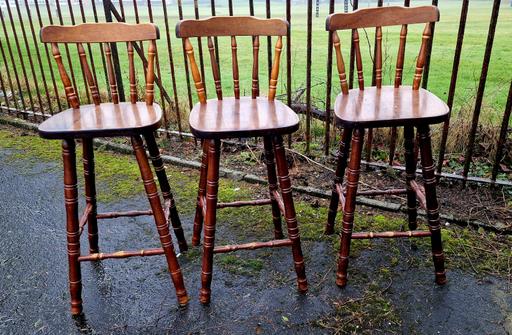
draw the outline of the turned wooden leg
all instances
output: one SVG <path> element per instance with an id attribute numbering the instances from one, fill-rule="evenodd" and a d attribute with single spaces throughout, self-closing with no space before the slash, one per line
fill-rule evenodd
<path id="1" fill-rule="evenodd" d="M 336 284 L 340 287 L 346 286 L 347 280 L 347 272 L 350 250 L 352 232 L 356 202 L 356 197 L 360 173 L 361 157 L 363 147 L 364 135 L 364 129 L 355 129 L 352 138 L 352 149 L 348 165 L 345 204 L 343 212 L 343 222 L 341 235 L 340 248 L 336 280 Z"/>
<path id="2" fill-rule="evenodd" d="M 277 180 L 275 162 L 272 144 L 272 139 L 269 137 L 264 137 L 265 161 L 267 167 L 268 183 L 269 187 L 270 197 L 272 201 L 271 205 L 274 228 L 274 233 L 275 239 L 283 239 L 283 234 L 281 220 L 281 214 L 277 200 L 275 199 L 274 192 L 278 191 Z"/>
<path id="3" fill-rule="evenodd" d="M 205 143 L 209 143 L 207 156 L 208 162 L 207 171 L 206 194 L 206 213 L 204 225 L 204 231 L 203 252 L 202 265 L 201 282 L 202 286 L 200 292 L 200 302 L 204 304 L 210 303 L 214 247 L 218 188 L 219 174 L 220 140 L 205 140 Z"/>
<path id="4" fill-rule="evenodd" d="M 428 222 L 431 233 L 431 243 L 435 273 L 435 282 L 440 285 L 444 285 L 446 282 L 446 275 L 444 265 L 444 256 L 441 237 L 441 227 L 439 217 L 439 209 L 436 191 L 436 185 L 435 168 L 432 156 L 430 132 L 428 125 L 418 127 L 420 152 L 426 200 Z"/>
<path id="5" fill-rule="evenodd" d="M 94 162 L 93 139 L 82 139 L 83 153 L 83 161 L 85 185 L 85 193 L 86 203 L 91 206 L 91 210 L 88 215 L 87 220 L 89 247 L 90 253 L 99 253 L 98 240 L 97 209 L 95 178 L 95 166 Z"/>
<path id="6" fill-rule="evenodd" d="M 409 230 L 415 230 L 417 227 L 417 204 L 416 193 L 412 187 L 411 184 L 412 181 L 416 180 L 416 173 L 417 159 L 415 154 L 414 143 L 414 128 L 411 126 L 405 126 L 404 129 L 404 146 L 405 150 L 406 180 L 407 195 L 408 217 L 408 222 Z"/>
<path id="7" fill-rule="evenodd" d="M 67 235 L 67 246 L 69 270 L 69 282 L 71 301 L 71 313 L 76 316 L 82 312 L 82 301 L 81 294 L 82 288 L 80 264 L 78 258 L 80 255 L 80 238 L 78 212 L 78 200 L 76 164 L 75 140 L 71 139 L 69 140 L 63 140 L 62 147 L 62 152 L 64 171 L 64 191 L 66 214 L 67 221 L 66 225 Z"/>
<path id="8" fill-rule="evenodd" d="M 352 132 L 352 128 L 344 128 L 343 131 L 338 154 L 338 158 L 337 165 L 331 198 L 329 207 L 327 223 L 325 229 L 325 234 L 330 235 L 334 233 L 334 229 L 340 195 L 338 193 L 336 185 L 342 185 L 347 164 L 347 159 L 349 154 L 350 148 L 350 143 Z"/>
<path id="9" fill-rule="evenodd" d="M 181 271 L 174 249 L 171 236 L 169 231 L 169 227 L 161 203 L 156 184 L 153 178 L 153 174 L 150 167 L 147 155 L 143 147 L 142 138 L 138 135 L 131 137 L 132 144 L 139 167 L 147 196 L 150 204 L 158 233 L 160 237 L 161 244 L 165 254 L 170 274 L 175 287 L 179 305 L 186 305 L 189 299 L 185 288 Z"/>
<path id="10" fill-rule="evenodd" d="M 155 172 L 157 176 L 164 201 L 169 201 L 169 218 L 175 235 L 177 239 L 180 251 L 184 252 L 188 250 L 188 246 L 185 238 L 180 219 L 167 177 L 162 159 L 153 133 L 149 133 L 144 136 Z"/>
<path id="11" fill-rule="evenodd" d="M 275 154 L 279 184 L 285 209 L 285 218 L 287 225 L 288 237 L 292 242 L 292 251 L 295 269 L 297 276 L 298 291 L 302 293 L 307 292 L 307 281 L 305 273 L 305 267 L 301 247 L 300 238 L 292 194 L 291 183 L 289 176 L 282 136 L 277 135 L 273 138 L 273 142 Z"/>
<path id="12" fill-rule="evenodd" d="M 196 209 L 193 228 L 192 245 L 197 246 L 200 244 L 202 227 L 203 225 L 203 209 L 201 203 L 201 199 L 205 197 L 206 191 L 207 170 L 208 164 L 208 157 L 207 157 L 209 146 L 209 141 L 203 139 L 202 149 L 203 149 L 199 183 Z"/>

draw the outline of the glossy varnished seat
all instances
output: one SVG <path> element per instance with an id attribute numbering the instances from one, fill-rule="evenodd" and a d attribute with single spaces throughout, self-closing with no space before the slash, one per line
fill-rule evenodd
<path id="1" fill-rule="evenodd" d="M 254 99 L 250 97 L 241 97 L 237 99 L 230 97 L 222 100 L 214 99 L 207 100 L 205 104 L 197 103 L 194 107 L 191 112 L 189 121 L 192 133 L 199 138 L 219 138 L 260 136 L 292 133 L 298 129 L 299 125 L 299 120 L 297 115 L 285 104 L 277 100 L 270 100 L 265 97 L 258 97 Z"/>
<path id="2" fill-rule="evenodd" d="M 412 126 L 422 124 L 432 124 L 442 122 L 448 117 L 449 109 L 447 105 L 435 95 L 424 89 L 413 90 L 411 86 L 401 86 L 397 88 L 393 86 L 384 86 L 380 88 L 374 87 L 367 87 L 363 90 L 357 88 L 349 90 L 348 94 L 339 94 L 336 100 L 334 111 L 339 125 L 351 127 L 363 127 L 368 128 L 377 127 L 400 126 L 408 125 Z"/>
<path id="3" fill-rule="evenodd" d="M 77 108 L 71 108 L 55 115 L 41 124 L 39 128 L 40 135 L 44 138 L 52 139 L 90 137 L 115 136 L 127 136 L 155 131 L 159 126 L 161 122 L 162 112 L 160 106 L 156 104 L 148 105 L 144 102 L 139 102 L 133 103 L 129 102 L 116 104 L 112 103 L 102 103 L 98 105 L 84 105 Z"/>

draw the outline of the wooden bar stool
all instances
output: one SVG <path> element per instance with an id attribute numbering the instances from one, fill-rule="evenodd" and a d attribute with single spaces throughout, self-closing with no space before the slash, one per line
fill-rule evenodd
<path id="1" fill-rule="evenodd" d="M 201 232 L 204 218 L 204 239 L 200 297 L 200 301 L 205 304 L 210 303 L 213 259 L 213 254 L 245 249 L 291 246 L 297 279 L 298 291 L 307 292 L 307 283 L 301 246 L 282 136 L 296 131 L 299 126 L 299 119 L 293 111 L 275 98 L 283 36 L 288 33 L 288 23 L 280 19 L 260 19 L 252 17 L 212 17 L 204 20 L 185 20 L 178 23 L 176 27 L 177 36 L 182 38 L 188 57 L 199 100 L 191 112 L 189 121 L 192 133 L 203 140 L 203 155 L 192 244 L 196 246 L 200 244 Z M 270 200 L 240 201 L 229 203 L 217 203 L 220 150 L 220 140 L 227 138 L 247 138 L 250 137 L 263 137 L 269 185 Z M 246 205 L 271 205 L 275 240 L 270 241 L 214 247 L 216 216 L 217 208 L 238 207 Z M 240 97 L 239 76 L 237 53 L 237 41 L 235 36 L 251 36 L 253 44 L 252 97 Z M 230 36 L 232 53 L 232 71 L 234 86 L 234 97 L 223 97 L 222 93 L 218 61 L 215 54 L 213 37 Z M 271 74 L 268 97 L 259 97 L 258 63 L 259 35 L 266 36 L 277 36 L 274 59 Z M 194 52 L 190 41 L 191 37 L 207 37 L 210 57 L 217 98 L 207 100 L 204 84 L 194 57 Z M 281 214 L 285 217 L 288 229 L 288 238 L 284 238 L 281 226 Z M 279 182 L 280 192 L 276 183 Z"/>
<path id="2" fill-rule="evenodd" d="M 431 35 L 431 23 L 439 20 L 439 12 L 436 6 L 411 7 L 387 7 L 362 9 L 349 13 L 338 13 L 327 16 L 326 29 L 331 32 L 335 50 L 342 93 L 337 97 L 334 108 L 338 127 L 343 127 L 335 179 L 325 232 L 329 234 L 333 234 L 338 205 L 343 209 L 343 222 L 336 282 L 338 286 L 343 287 L 347 284 L 347 272 L 351 239 L 410 237 L 430 237 L 431 241 L 436 283 L 443 286 L 446 282 L 436 189 L 429 125 L 442 122 L 449 116 L 449 109 L 445 103 L 428 91 L 420 88 L 420 84 L 427 51 L 427 44 Z M 358 183 L 365 128 L 371 129 L 381 127 L 404 127 L 404 138 L 407 188 L 399 191 L 407 195 L 409 231 L 387 232 L 370 232 L 352 233 Z M 382 86 L 382 26 L 401 25 L 400 41 L 396 67 L 395 86 Z M 402 78 L 407 30 L 407 24 L 426 23 L 423 35 L 412 86 L 402 86 Z M 359 42 L 358 28 L 376 27 L 375 74 L 376 86 L 365 88 Z M 339 36 L 337 30 L 351 29 L 356 61 L 359 88 L 349 90 L 347 83 Z M 414 147 L 414 128 L 417 128 L 424 183 L 424 188 L 416 182 L 416 171 L 417 159 Z M 417 201 L 427 212 L 429 231 L 416 231 Z M 364 195 L 383 195 L 388 193 L 384 191 L 365 191 Z M 343 186 L 343 178 L 347 167 L 347 183 Z M 350 159 L 347 166 L 349 151 Z"/>
<path id="3" fill-rule="evenodd" d="M 66 97 L 71 108 L 53 116 L 39 126 L 39 133 L 42 138 L 63 140 L 64 187 L 67 222 L 67 237 L 71 302 L 71 313 L 77 315 L 82 311 L 80 262 L 95 261 L 112 258 L 123 258 L 137 256 L 165 255 L 180 306 L 187 304 L 188 298 L 179 264 L 174 249 L 168 225 L 169 216 L 181 251 L 185 251 L 187 246 L 175 204 L 153 132 L 161 125 L 162 112 L 158 104 L 153 104 L 154 94 L 154 69 L 156 49 L 156 41 L 159 37 L 158 29 L 154 24 L 94 23 L 71 26 L 48 26 L 41 29 L 41 42 L 51 43 L 53 52 L 65 90 Z M 94 137 L 115 137 L 118 136 L 130 136 L 151 210 L 101 213 L 97 213 L 93 143 Z M 99 253 L 97 220 L 121 217 L 131 217 L 140 215 L 153 215 L 163 248 L 158 248 L 135 251 L 119 251 L 112 253 Z M 94 104 L 81 106 L 67 73 L 58 46 L 60 42 L 68 48 L 68 43 L 76 44 L 82 70 L 86 79 Z M 82 43 L 98 43 L 104 48 L 112 103 L 102 103 L 95 76 L 90 69 Z M 112 50 L 116 42 L 126 42 L 129 64 L 130 102 L 119 102 L 119 99 L 112 58 Z M 83 146 L 83 156 L 86 206 L 82 216 L 78 216 L 78 201 L 75 144 L 75 139 L 80 139 Z M 134 49 L 142 56 L 146 74 L 146 91 L 145 102 L 138 102 L 134 58 Z M 145 138 L 146 143 L 157 176 L 164 201 L 162 205 L 148 160 L 141 136 Z M 80 236 L 87 224 L 90 254 L 82 256 L 80 250 Z M 138 44 L 134 42 L 149 41 L 147 60 Z"/>

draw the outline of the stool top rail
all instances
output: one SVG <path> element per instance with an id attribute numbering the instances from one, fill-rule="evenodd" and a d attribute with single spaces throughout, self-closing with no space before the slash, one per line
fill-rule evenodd
<path id="1" fill-rule="evenodd" d="M 217 36 L 286 36 L 288 29 L 288 22 L 282 19 L 275 18 L 269 19 L 265 19 L 248 16 L 236 16 L 226 17 L 216 16 L 198 20 L 184 20 L 177 23 L 176 28 L 176 36 L 179 38 Z"/>
<path id="2" fill-rule="evenodd" d="M 435 22 L 439 21 L 440 16 L 438 8 L 434 6 L 404 7 L 400 6 L 390 6 L 386 7 L 380 7 L 359 9 L 350 13 L 334 13 L 329 15 L 326 20 L 326 30 L 331 31 L 362 28 L 400 25 Z"/>
<path id="3" fill-rule="evenodd" d="M 43 27 L 40 32 L 41 41 L 45 43 L 96 43 L 119 42 L 129 42 L 155 40 L 159 38 L 159 31 L 157 26 L 151 23 L 138 24 L 116 23 L 85 23 L 73 26 L 60 26 L 52 25 Z"/>

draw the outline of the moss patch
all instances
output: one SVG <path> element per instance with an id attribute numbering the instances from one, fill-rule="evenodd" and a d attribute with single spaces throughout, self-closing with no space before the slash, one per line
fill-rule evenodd
<path id="1" fill-rule="evenodd" d="M 263 262 L 261 259 L 247 258 L 243 258 L 238 255 L 234 254 L 226 254 L 217 256 L 215 260 L 217 264 L 218 264 L 226 270 L 234 274 L 248 276 L 253 276 L 259 273 L 263 268 Z"/>

